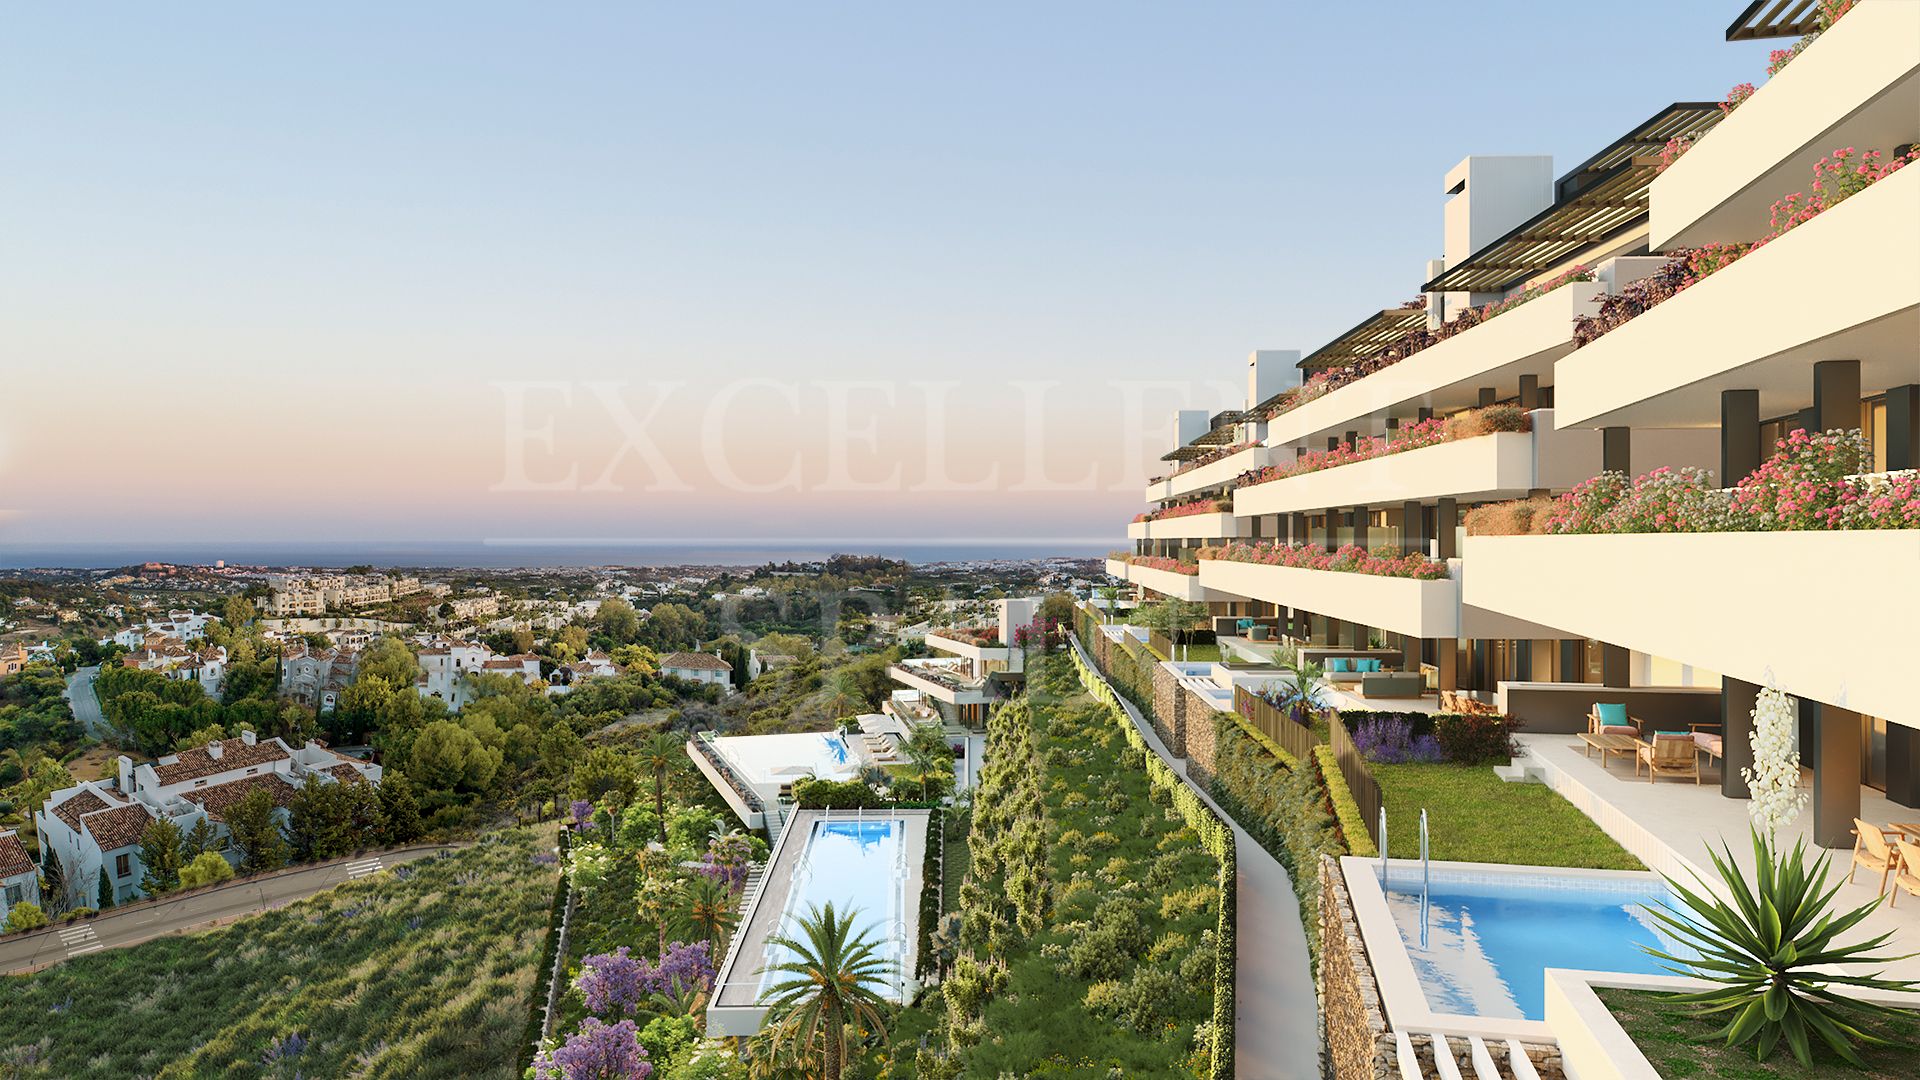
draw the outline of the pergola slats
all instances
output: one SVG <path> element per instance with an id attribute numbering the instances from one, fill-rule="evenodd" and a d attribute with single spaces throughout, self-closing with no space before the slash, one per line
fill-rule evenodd
<path id="1" fill-rule="evenodd" d="M 1729 42 L 1803 36 L 1818 29 L 1819 12 L 1816 0 L 1753 0 L 1727 28 L 1725 36 Z"/>
<path id="2" fill-rule="evenodd" d="M 1298 366 L 1303 370 L 1312 371 L 1342 366 L 1371 356 L 1396 343 L 1415 327 L 1425 325 L 1428 315 L 1423 305 L 1387 309 L 1373 315 L 1300 361 Z"/>
<path id="3" fill-rule="evenodd" d="M 1586 248 L 1619 236 L 1647 220 L 1649 204 L 1648 190 L 1659 171 L 1658 151 L 1671 139 L 1684 135 L 1697 135 L 1711 128 L 1723 115 L 1715 103 L 1693 102 L 1672 104 L 1558 180 L 1556 203 L 1424 285 L 1423 292 L 1502 293 L 1530 276 L 1559 265 Z"/>

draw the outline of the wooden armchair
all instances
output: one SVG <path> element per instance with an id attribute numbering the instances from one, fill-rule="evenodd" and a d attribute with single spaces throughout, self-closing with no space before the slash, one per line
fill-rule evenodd
<path id="1" fill-rule="evenodd" d="M 1901 838 L 1896 844 L 1898 864 L 1892 877 L 1893 894 L 1889 899 L 1889 906 L 1893 906 L 1897 901 L 1898 892 L 1904 891 L 1915 896 L 1920 896 L 1920 846 Z"/>
<path id="2" fill-rule="evenodd" d="M 1611 718 L 1602 718 L 1600 704 L 1596 703 L 1591 707 L 1587 717 L 1589 725 L 1588 731 L 1593 734 L 1624 734 L 1639 737 L 1640 729 L 1625 712 L 1624 706 L 1619 708 L 1618 715 Z"/>
<path id="3" fill-rule="evenodd" d="M 1690 735 L 1657 734 L 1652 742 L 1639 746 L 1636 768 L 1636 776 L 1642 763 L 1646 766 L 1650 783 L 1658 776 L 1692 777 L 1697 785 L 1702 781 L 1696 753 L 1696 744 Z"/>
<path id="4" fill-rule="evenodd" d="M 1889 877 L 1900 859 L 1892 846 L 1899 834 L 1870 824 L 1856 817 L 1853 830 L 1856 840 L 1847 880 L 1851 883 L 1858 868 L 1864 866 L 1871 872 L 1878 871 L 1881 875 L 1880 894 L 1886 894 Z"/>

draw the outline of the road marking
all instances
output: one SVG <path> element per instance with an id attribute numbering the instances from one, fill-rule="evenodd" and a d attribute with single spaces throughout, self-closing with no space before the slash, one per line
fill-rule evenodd
<path id="1" fill-rule="evenodd" d="M 105 944 L 99 940 L 94 928 L 89 924 L 60 931 L 59 935 L 69 957 L 103 949 Z"/>
<path id="2" fill-rule="evenodd" d="M 380 872 L 385 868 L 379 856 L 363 861 L 347 864 L 349 879 L 359 878 Z"/>

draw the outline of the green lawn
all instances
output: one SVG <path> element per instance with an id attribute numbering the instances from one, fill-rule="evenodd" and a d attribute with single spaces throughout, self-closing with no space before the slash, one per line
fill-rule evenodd
<path id="1" fill-rule="evenodd" d="M 1722 1023 L 1697 1018 L 1659 992 L 1600 988 L 1596 992 L 1663 1078 L 1709 1077 L 1730 1080 L 1768 1080 L 1791 1077 L 1801 1080 L 1823 1080 L 1844 1077 L 1854 1080 L 1893 1080 L 1914 1077 L 1920 1062 L 1920 1011 L 1866 1023 L 1864 1029 L 1889 1041 L 1884 1045 L 1857 1048 L 1868 1068 L 1854 1069 L 1813 1039 L 1816 1050 L 1812 1067 L 1799 1065 L 1783 1040 L 1766 1062 L 1754 1062 L 1751 1045 L 1731 1050 L 1715 1035 Z"/>
<path id="2" fill-rule="evenodd" d="M 533 857 L 543 847 L 529 830 L 513 830 L 453 856 L 410 863 L 224 928 L 81 956 L 34 975 L 0 979 L 0 1074 L 21 1079 L 63 1077 L 515 1077 L 558 871 Z M 275 1059 L 272 1051 L 292 1049 L 291 1035 L 306 1039 L 304 1049 Z"/>
<path id="3" fill-rule="evenodd" d="M 1568 801 L 1542 784 L 1504 782 L 1488 767 L 1441 764 L 1369 765 L 1379 783 L 1388 818 L 1389 856 L 1417 857 L 1419 811 L 1428 810 L 1430 857 L 1439 860 L 1637 870 L 1645 867 Z"/>
<path id="4" fill-rule="evenodd" d="M 1217 662 L 1223 659 L 1220 648 L 1216 643 L 1207 643 L 1191 643 L 1184 646 L 1185 652 L 1184 660 L 1191 662 Z M 1163 660 L 1182 659 L 1182 646 L 1174 646 L 1172 656 L 1161 656 L 1158 650 L 1148 645 L 1148 651 Z"/>

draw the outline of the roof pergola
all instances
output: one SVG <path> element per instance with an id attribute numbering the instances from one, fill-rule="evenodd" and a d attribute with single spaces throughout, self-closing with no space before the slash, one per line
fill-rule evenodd
<path id="1" fill-rule="evenodd" d="M 1161 457 L 1163 461 L 1186 461 L 1206 455 L 1222 447 L 1231 446 L 1238 435 L 1238 426 L 1249 418 L 1250 414 L 1240 410 L 1225 410 L 1211 417 L 1209 430 Z"/>
<path id="2" fill-rule="evenodd" d="M 1725 37 L 1728 42 L 1802 36 L 1819 29 L 1819 11 L 1817 0 L 1753 0 L 1727 28 Z"/>
<path id="3" fill-rule="evenodd" d="M 1715 103 L 1687 102 L 1671 104 L 1561 178 L 1556 185 L 1556 203 L 1422 286 L 1424 292 L 1502 292 L 1533 275 L 1562 264 L 1584 250 L 1618 237 L 1646 221 L 1649 211 L 1648 189 L 1659 172 L 1658 151 L 1674 137 L 1702 134 L 1725 115 Z"/>
<path id="4" fill-rule="evenodd" d="M 1315 371 L 1344 366 L 1370 357 L 1401 340 L 1409 331 L 1426 324 L 1428 314 L 1424 304 L 1386 309 L 1372 315 L 1300 361 L 1298 366 L 1305 371 Z"/>

